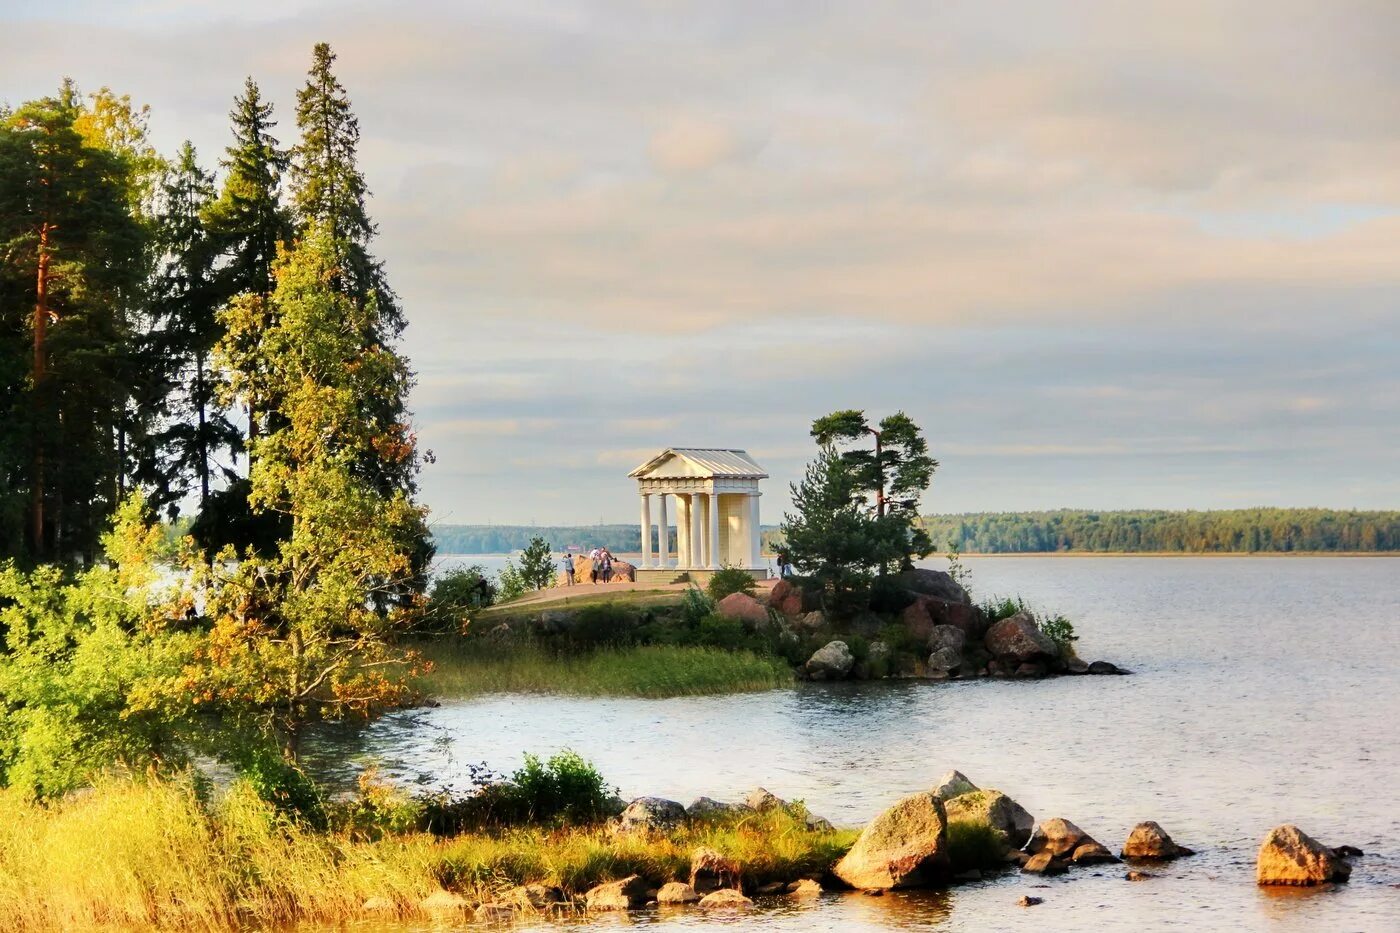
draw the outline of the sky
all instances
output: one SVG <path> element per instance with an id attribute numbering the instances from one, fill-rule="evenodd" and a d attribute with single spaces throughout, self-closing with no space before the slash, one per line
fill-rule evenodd
<path id="1" fill-rule="evenodd" d="M 277 105 L 282 142 L 294 140 L 293 104 L 315 41 L 331 42 L 363 132 L 361 159 L 380 233 L 374 245 L 410 320 L 403 346 L 419 374 L 411 402 L 421 444 L 435 454 L 421 481 L 435 523 L 567 523 L 636 520 L 637 494 L 625 473 L 664 446 L 743 447 L 768 469 L 762 520 L 776 523 L 812 448 L 810 420 L 831 410 L 904 411 L 923 427 L 940 466 L 923 505 L 931 512 L 1060 508 L 1400 507 L 1400 5 L 1390 0 L 996 0 L 961 2 L 398 0 L 392 3 L 170 0 L 0 2 L 0 99 L 13 103 L 51 91 L 66 74 L 90 90 L 105 85 L 151 106 L 153 139 L 167 153 L 188 137 L 211 167 L 229 141 L 227 113 L 248 74 Z"/>

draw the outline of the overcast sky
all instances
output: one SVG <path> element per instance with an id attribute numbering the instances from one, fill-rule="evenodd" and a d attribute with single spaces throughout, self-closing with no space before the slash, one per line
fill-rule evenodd
<path id="1" fill-rule="evenodd" d="M 282 141 L 294 139 L 293 101 L 315 41 L 331 42 L 363 130 L 362 162 L 380 231 L 376 246 L 410 319 L 404 346 L 420 375 L 413 401 L 421 442 L 436 453 L 422 490 L 439 523 L 633 521 L 638 509 L 627 471 L 662 446 L 743 447 L 770 470 L 763 520 L 776 522 L 811 447 L 810 419 L 837 407 L 910 413 L 942 463 L 925 503 L 928 511 L 1274 505 L 1400 508 L 1400 4 L 1390 0 L 1231 0 L 954 2 L 398 0 L 392 3 L 169 0 L 0 0 L 0 98 L 15 102 L 51 91 L 64 75 L 150 103 L 155 141 L 167 153 L 188 137 L 210 165 L 229 141 L 226 111 L 249 73 L 277 104 Z"/>

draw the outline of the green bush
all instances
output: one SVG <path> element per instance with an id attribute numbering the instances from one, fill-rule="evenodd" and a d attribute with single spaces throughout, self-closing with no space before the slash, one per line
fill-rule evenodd
<path id="1" fill-rule="evenodd" d="M 1074 633 L 1074 625 L 1061 614 L 1056 616 L 1040 624 L 1041 630 L 1056 646 L 1062 658 L 1068 659 L 1076 655 L 1072 643 L 1078 640 L 1078 636 Z"/>
<path id="2" fill-rule="evenodd" d="M 301 820 L 318 829 L 324 829 L 328 824 L 328 814 L 325 800 L 319 788 L 309 776 L 280 752 L 267 747 L 258 747 L 246 752 L 239 764 L 239 778 L 256 793 L 259 798 L 272 805 L 280 812 Z"/>
<path id="3" fill-rule="evenodd" d="M 755 590 L 755 582 L 749 573 L 739 568 L 726 566 L 713 574 L 707 584 L 706 589 L 708 596 L 717 603 L 732 594 L 741 592 L 752 595 Z"/>
<path id="4" fill-rule="evenodd" d="M 1007 849 L 1002 833 L 984 820 L 954 820 L 949 822 L 947 829 L 950 861 L 954 872 L 999 867 L 1004 864 L 1003 857 Z"/>
<path id="5" fill-rule="evenodd" d="M 715 602 L 701 588 L 692 585 L 683 592 L 679 613 L 681 622 L 691 626 L 698 625 L 701 620 L 714 612 Z"/>
<path id="6" fill-rule="evenodd" d="M 535 826 L 581 826 L 601 822 L 613 813 L 611 802 L 616 790 L 609 787 L 595 767 L 572 750 L 564 750 L 545 760 L 531 754 L 524 755 L 524 765 L 504 781 L 480 768 L 474 769 L 474 790 L 464 795 L 444 791 L 418 797 L 421 828 L 441 837 L 478 829 Z"/>
<path id="7" fill-rule="evenodd" d="M 577 610 L 575 624 L 569 632 L 559 637 L 558 641 L 564 645 L 579 650 L 591 650 L 605 646 L 616 647 L 635 644 L 638 640 L 638 618 L 630 610 L 611 602 L 584 606 Z"/>
<path id="8" fill-rule="evenodd" d="M 491 582 L 482 566 L 474 565 L 469 567 L 452 569 L 439 576 L 431 589 L 422 630 L 429 632 L 463 632 L 474 613 L 491 605 L 497 596 L 497 587 Z"/>

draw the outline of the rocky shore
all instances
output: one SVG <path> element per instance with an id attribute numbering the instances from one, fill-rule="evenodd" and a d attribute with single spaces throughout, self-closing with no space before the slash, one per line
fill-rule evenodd
<path id="1" fill-rule="evenodd" d="M 500 920 L 526 909 L 557 912 L 598 912 L 648 910 L 744 911 L 760 903 L 819 897 L 828 892 L 855 891 L 877 896 L 892 889 L 943 888 L 1014 871 L 1033 876 L 1052 876 L 1122 864 L 1124 881 L 1141 882 L 1154 878 L 1152 867 L 1195 854 L 1152 820 L 1134 826 L 1117 854 L 1067 818 L 1055 817 L 1038 820 L 1001 790 L 979 787 L 958 771 L 951 771 L 928 790 L 902 798 L 873 819 L 833 863 L 798 875 L 753 881 L 745 865 L 708 845 L 697 846 L 690 854 L 688 872 L 668 878 L 630 874 L 575 892 L 532 883 L 502 892 L 496 900 L 475 904 L 443 891 L 419 905 L 428 912 L 433 905 L 475 913 L 478 919 Z M 607 830 L 624 844 L 659 838 L 683 825 L 777 811 L 796 817 L 811 832 L 836 832 L 829 822 L 758 787 L 741 802 L 729 803 L 700 796 L 688 806 L 661 797 L 640 797 L 624 805 Z M 1351 860 L 1364 854 L 1351 846 L 1326 847 L 1291 824 L 1274 828 L 1265 837 L 1256 856 L 1258 885 L 1315 886 L 1347 881 Z M 1015 902 L 1026 907 L 1045 903 L 1045 897 L 1025 895 Z"/>

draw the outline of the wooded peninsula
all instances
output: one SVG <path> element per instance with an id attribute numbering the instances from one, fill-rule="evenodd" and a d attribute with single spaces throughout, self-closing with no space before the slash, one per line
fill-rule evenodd
<path id="1" fill-rule="evenodd" d="M 1377 552 L 1400 551 L 1400 511 L 1366 511 L 1319 509 L 1258 508 L 1234 510 L 1186 511 L 1150 510 L 1118 511 L 1062 510 L 1049 511 L 939 514 L 922 516 L 921 522 L 936 548 L 973 553 L 1037 553 L 1060 552 L 1123 553 L 1236 553 Z M 636 552 L 641 546 L 636 524 L 602 524 L 590 526 L 443 525 L 431 528 L 439 554 L 490 554 L 522 550 L 537 534 L 557 547 L 602 545 L 619 552 Z M 764 527 L 765 550 L 775 546 L 777 528 Z"/>

